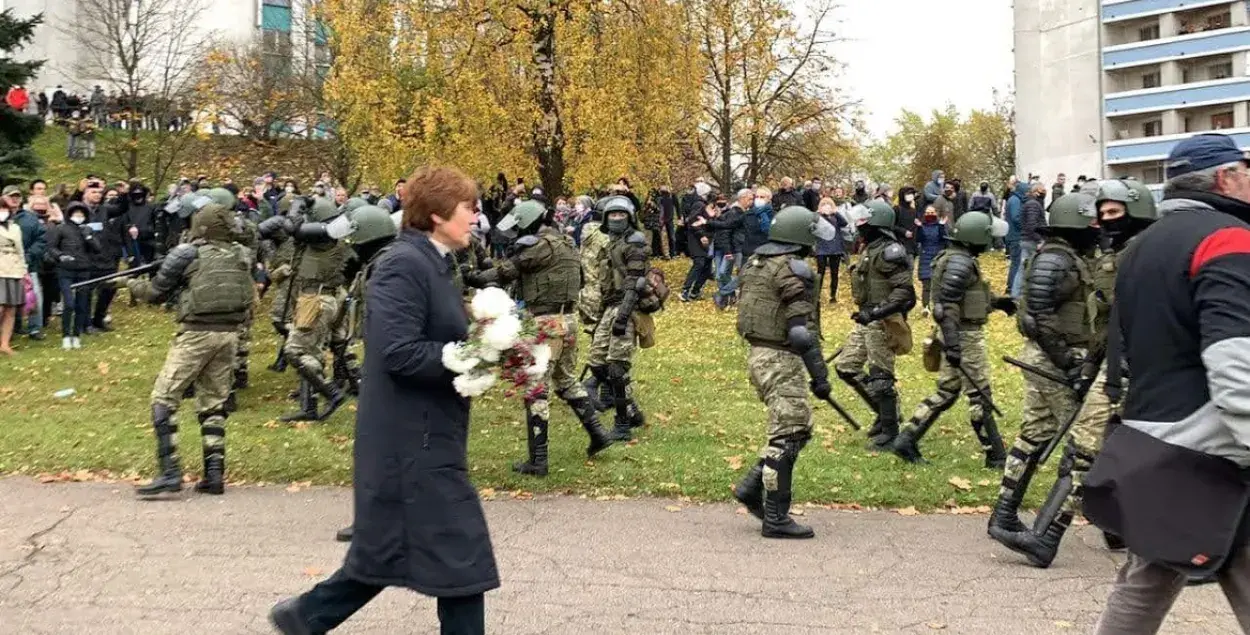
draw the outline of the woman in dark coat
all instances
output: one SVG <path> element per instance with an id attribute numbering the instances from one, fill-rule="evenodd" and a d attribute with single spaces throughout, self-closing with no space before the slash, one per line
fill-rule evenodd
<path id="1" fill-rule="evenodd" d="M 924 315 L 928 316 L 931 293 L 932 264 L 939 252 L 945 247 L 946 235 L 946 223 L 940 219 L 937 210 L 930 204 L 925 210 L 923 217 L 915 222 L 915 233 L 918 253 L 917 264 L 917 273 L 922 285 L 922 311 Z"/>
<path id="2" fill-rule="evenodd" d="M 476 635 L 485 633 L 483 593 L 500 585 L 482 505 L 468 475 L 466 456 L 470 403 L 453 389 L 453 374 L 442 365 L 443 345 L 467 338 L 468 317 L 447 262 L 453 250 L 469 246 L 477 192 L 473 182 L 454 168 L 421 168 L 407 180 L 402 231 L 389 252 L 380 256 L 367 286 L 365 314 L 365 355 L 354 450 L 355 533 L 343 567 L 304 595 L 281 602 L 269 614 L 274 627 L 289 635 L 323 633 L 336 627 L 388 586 L 400 586 L 437 598 L 442 635 Z"/>
<path id="3" fill-rule="evenodd" d="M 895 208 L 896 216 L 896 235 L 900 242 L 904 245 L 908 252 L 914 256 L 916 252 L 915 223 L 920 217 L 917 200 L 919 196 L 916 189 L 910 186 L 903 186 L 899 190 L 898 204 Z"/>

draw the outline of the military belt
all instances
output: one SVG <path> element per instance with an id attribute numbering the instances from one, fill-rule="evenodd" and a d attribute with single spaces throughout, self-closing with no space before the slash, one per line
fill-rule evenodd
<path id="1" fill-rule="evenodd" d="M 530 307 L 531 314 L 537 316 L 564 314 L 572 313 L 576 307 L 576 302 L 567 302 L 559 305 L 543 305 Z"/>

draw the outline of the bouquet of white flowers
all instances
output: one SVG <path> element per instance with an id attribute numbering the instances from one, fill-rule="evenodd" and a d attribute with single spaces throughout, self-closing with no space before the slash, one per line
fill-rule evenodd
<path id="1" fill-rule="evenodd" d="M 442 360 L 445 367 L 457 375 L 453 384 L 459 394 L 469 397 L 479 397 L 501 380 L 508 385 L 507 395 L 512 396 L 521 389 L 527 397 L 532 397 L 546 389 L 543 382 L 551 356 L 551 349 L 545 342 L 551 335 L 539 327 L 529 314 L 518 308 L 515 302 L 501 289 L 492 287 L 477 291 L 471 302 L 472 321 L 467 341 L 447 343 L 442 350 Z"/>

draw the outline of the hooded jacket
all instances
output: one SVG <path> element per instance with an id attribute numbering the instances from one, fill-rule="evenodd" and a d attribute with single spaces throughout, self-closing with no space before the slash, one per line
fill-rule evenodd
<path id="1" fill-rule="evenodd" d="M 96 258 L 101 246 L 98 234 L 85 222 L 81 225 L 76 225 L 70 220 L 74 212 L 78 211 L 89 217 L 87 206 L 79 202 L 72 202 L 64 212 L 65 222 L 48 228 L 46 261 L 50 263 L 60 272 L 79 272 L 92 270 L 92 260 Z M 69 261 L 63 261 L 61 256 L 70 256 Z"/>
<path id="2" fill-rule="evenodd" d="M 1034 243 L 1041 243 L 1041 237 L 1040 230 L 1047 226 L 1045 207 L 1042 200 L 1046 194 L 1035 196 L 1029 194 L 1026 187 L 1026 192 L 1021 209 L 1021 240 Z"/>
<path id="3" fill-rule="evenodd" d="M 938 183 L 938 178 L 941 171 L 934 171 L 931 177 L 931 181 L 925 184 L 923 192 L 925 205 L 933 204 L 938 199 L 942 197 L 943 185 Z"/>
<path id="4" fill-rule="evenodd" d="M 1027 183 L 1019 182 L 1015 187 L 1008 199 L 1006 205 L 1006 220 L 1008 224 L 1008 232 L 1005 238 L 1005 242 L 1019 242 L 1021 238 L 1022 226 L 1022 208 L 1024 201 L 1027 197 L 1028 187 Z"/>
<path id="5" fill-rule="evenodd" d="M 745 244 L 744 211 L 735 203 L 729 206 L 715 218 L 709 218 L 707 226 L 714 231 L 713 240 L 715 250 L 725 253 L 742 253 Z"/>
<path id="6" fill-rule="evenodd" d="M 23 208 L 12 219 L 21 229 L 22 233 L 24 253 L 28 272 L 35 273 L 39 272 L 45 255 L 47 242 L 46 231 L 43 223 L 35 212 Z"/>
<path id="7" fill-rule="evenodd" d="M 909 186 L 899 187 L 899 203 L 895 207 L 896 219 L 895 223 L 896 227 L 895 232 L 897 238 L 907 249 L 909 253 L 916 254 L 915 222 L 920 218 L 921 212 L 918 207 L 919 200 L 923 195 L 917 192 L 916 188 Z M 914 199 L 910 204 L 906 199 L 908 194 L 914 195 Z M 906 232 L 912 232 L 912 238 L 907 238 Z"/>

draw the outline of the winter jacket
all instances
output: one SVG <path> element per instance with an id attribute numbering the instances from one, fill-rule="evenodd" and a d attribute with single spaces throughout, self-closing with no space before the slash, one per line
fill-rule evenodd
<path id="1" fill-rule="evenodd" d="M 1006 220 L 1008 224 L 1008 233 L 1004 240 L 1007 242 L 1019 242 L 1021 239 L 1022 223 L 1022 208 L 1024 200 L 1027 196 L 1028 186 L 1024 183 L 1018 183 L 1008 199 L 1006 205 Z"/>
<path id="2" fill-rule="evenodd" d="M 916 194 L 917 198 L 921 196 L 915 192 L 914 188 L 905 187 L 900 190 L 900 203 L 895 208 L 895 215 L 896 237 L 904 246 L 910 254 L 916 254 L 915 222 L 920 218 L 921 214 L 915 203 L 907 203 L 905 197 L 907 193 Z M 907 238 L 906 232 L 912 232 L 912 238 Z"/>
<path id="3" fill-rule="evenodd" d="M 22 228 L 11 218 L 4 222 L 0 222 L 0 278 L 5 279 L 21 278 L 27 273 L 27 269 L 23 246 Z"/>
<path id="4" fill-rule="evenodd" d="M 1040 196 L 1026 196 L 1021 209 L 1021 241 L 1036 243 L 1041 243 L 1040 230 L 1047 225 L 1045 210 L 1042 200 L 1044 193 Z"/>
<path id="5" fill-rule="evenodd" d="M 125 226 L 124 221 L 124 209 L 119 206 L 110 204 L 102 204 L 89 211 L 88 223 L 96 224 L 99 228 L 96 232 L 101 249 L 92 260 L 96 269 L 103 272 L 109 272 L 116 271 L 123 252 Z"/>
<path id="6" fill-rule="evenodd" d="M 804 206 L 804 201 L 803 196 L 798 192 L 792 188 L 779 190 L 774 193 L 771 202 L 772 208 L 778 211 L 789 206 Z"/>
<path id="7" fill-rule="evenodd" d="M 812 188 L 807 188 L 802 193 L 802 197 L 803 205 L 811 211 L 817 211 L 819 207 L 819 203 L 821 198 L 821 192 Z"/>
<path id="8" fill-rule="evenodd" d="M 741 253 L 745 244 L 744 217 L 743 211 L 736 203 L 728 207 L 715 218 L 709 219 L 707 225 L 713 232 L 713 241 L 715 250 L 727 253 Z"/>
<path id="9" fill-rule="evenodd" d="M 923 191 L 924 197 L 923 205 L 933 204 L 937 199 L 942 198 L 943 186 L 937 182 L 938 172 L 934 171 L 932 175 L 932 180 L 925 184 Z"/>
<path id="10" fill-rule="evenodd" d="M 946 235 L 946 224 L 938 221 L 922 222 L 914 227 L 913 233 L 916 237 L 918 256 L 918 277 L 922 280 L 929 280 L 932 275 L 932 264 L 935 258 L 945 245 Z"/>
<path id="11" fill-rule="evenodd" d="M 834 238 L 830 240 L 824 240 L 818 239 L 813 253 L 817 256 L 831 256 L 836 255 L 841 256 L 845 254 L 844 243 L 843 239 L 844 231 L 848 224 L 847 220 L 840 214 L 836 212 L 828 215 L 822 215 L 824 219 L 834 226 L 838 231 L 838 235 Z"/>
<path id="12" fill-rule="evenodd" d="M 968 211 L 981 211 L 991 215 L 996 215 L 997 211 L 997 202 L 994 194 L 987 189 L 985 192 L 978 191 L 973 194 L 969 202 Z"/>
<path id="13" fill-rule="evenodd" d="M 36 273 L 40 271 L 46 251 L 47 242 L 46 231 L 43 222 L 36 213 L 29 210 L 23 209 L 14 216 L 13 221 L 21 227 L 26 264 L 29 272 Z"/>
<path id="14" fill-rule="evenodd" d="M 92 261 L 101 248 L 95 232 L 85 223 L 80 226 L 68 221 L 64 223 L 52 226 L 48 231 L 46 261 L 61 272 L 72 272 L 91 271 Z M 66 218 L 70 215 L 69 211 L 65 211 Z"/>
<path id="15" fill-rule="evenodd" d="M 953 213 L 953 219 L 957 220 L 965 213 L 969 210 L 969 197 L 964 191 L 957 191 L 953 200 L 952 199 Z"/>
<path id="16" fill-rule="evenodd" d="M 744 256 L 751 256 L 756 249 L 768 241 L 768 233 L 776 208 L 772 205 L 767 204 L 761 207 L 753 207 L 744 214 L 743 225 L 744 240 L 742 250 Z"/>

